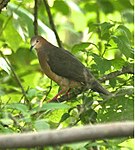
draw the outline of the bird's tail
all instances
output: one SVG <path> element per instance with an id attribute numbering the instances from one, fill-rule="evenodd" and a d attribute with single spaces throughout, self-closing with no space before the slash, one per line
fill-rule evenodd
<path id="1" fill-rule="evenodd" d="M 86 69 L 85 71 L 84 69 L 85 82 L 87 86 L 88 89 L 92 89 L 92 90 L 97 92 L 100 93 L 104 94 L 105 95 L 110 95 L 111 93 L 107 90 L 99 83 L 97 79 L 95 79 L 95 78 L 91 73 L 90 71 Z"/>
<path id="2" fill-rule="evenodd" d="M 110 95 L 111 93 L 107 90 L 95 79 L 89 83 L 90 86 L 92 90 L 97 92 L 100 93 L 104 94 L 105 95 Z"/>

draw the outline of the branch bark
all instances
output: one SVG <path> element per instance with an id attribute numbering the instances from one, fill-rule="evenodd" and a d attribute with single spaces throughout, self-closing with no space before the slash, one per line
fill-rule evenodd
<path id="1" fill-rule="evenodd" d="M 0 0 L 0 13 L 2 9 L 7 6 L 7 5 L 10 0 Z"/>
<path id="2" fill-rule="evenodd" d="M 130 74 L 134 74 L 134 68 L 132 66 L 134 65 L 130 64 L 128 65 L 130 66 L 122 66 L 124 67 L 120 70 L 113 72 L 110 73 L 106 75 L 99 79 L 100 82 L 105 82 L 107 80 L 112 79 L 123 74 L 127 74 L 126 73 Z"/>
<path id="3" fill-rule="evenodd" d="M 48 6 L 47 0 L 43 0 L 45 6 L 48 16 L 51 27 L 54 32 L 54 33 L 56 37 L 57 42 L 60 48 L 61 47 L 62 47 L 60 39 L 58 33 L 57 33 L 55 25 L 53 19 L 50 9 L 49 4 Z"/>
<path id="4" fill-rule="evenodd" d="M 37 22 L 38 18 L 38 5 L 37 0 L 35 0 L 34 13 L 34 23 L 33 21 L 34 27 L 34 34 L 37 35 L 38 35 L 38 20 Z"/>
<path id="5" fill-rule="evenodd" d="M 107 139 L 125 137 L 133 137 L 134 130 L 134 126 L 133 122 L 116 122 L 118 123 L 101 124 L 84 126 L 82 127 L 70 128 L 58 130 L 47 131 L 36 133 L 30 133 L 14 134 L 4 135 L 0 135 L 0 148 L 28 148 L 40 146 L 51 146 L 68 143 L 78 142 L 82 141 L 95 140 Z"/>

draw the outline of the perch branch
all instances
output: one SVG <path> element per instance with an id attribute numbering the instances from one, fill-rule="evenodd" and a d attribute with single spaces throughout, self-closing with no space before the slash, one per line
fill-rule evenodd
<path id="1" fill-rule="evenodd" d="M 0 148 L 27 148 L 47 146 L 51 146 L 68 143 L 72 143 L 85 141 L 94 140 L 99 140 L 116 138 L 129 137 L 133 137 L 134 131 L 134 123 L 132 122 L 115 122 L 117 123 L 101 124 L 93 125 L 89 125 L 81 127 L 76 127 L 58 130 L 45 131 L 41 132 L 33 133 L 11 134 L 7 135 L 0 135 Z"/>

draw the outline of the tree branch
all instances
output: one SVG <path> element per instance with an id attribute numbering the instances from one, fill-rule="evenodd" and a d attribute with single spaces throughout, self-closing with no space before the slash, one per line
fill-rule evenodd
<path id="1" fill-rule="evenodd" d="M 34 23 L 33 21 L 34 27 L 34 34 L 37 35 L 38 35 L 38 23 L 37 19 L 38 15 L 38 7 L 37 0 L 35 0 L 34 13 Z"/>
<path id="2" fill-rule="evenodd" d="M 67 128 L 68 129 L 55 130 L 47 131 L 36 133 L 30 133 L 14 134 L 4 135 L 0 135 L 0 148 L 30 148 L 40 146 L 52 146 L 61 144 L 78 142 L 92 140 L 99 140 L 115 138 L 129 137 L 133 137 L 134 131 L 134 123 L 132 122 L 116 122 L 118 123 L 101 124 L 93 125 L 89 125 L 81 127 Z"/>
<path id="3" fill-rule="evenodd" d="M 124 66 L 122 69 L 114 72 L 109 73 L 111 74 L 106 75 L 99 79 L 100 82 L 105 82 L 107 80 L 114 78 L 123 74 L 127 74 L 126 73 L 130 74 L 134 74 L 134 68 L 133 68 L 130 66 Z M 131 65 L 132 65 L 132 64 L 131 63 Z"/>
<path id="4" fill-rule="evenodd" d="M 48 6 L 47 0 L 43 0 L 45 6 L 48 16 L 51 27 L 54 32 L 55 36 L 57 40 L 57 42 L 60 48 L 61 47 L 62 47 L 60 39 L 56 30 L 56 29 L 53 19 L 50 9 L 49 4 Z"/>
<path id="5" fill-rule="evenodd" d="M 10 0 L 0 0 L 0 13 L 2 9 L 7 6 L 7 5 Z"/>

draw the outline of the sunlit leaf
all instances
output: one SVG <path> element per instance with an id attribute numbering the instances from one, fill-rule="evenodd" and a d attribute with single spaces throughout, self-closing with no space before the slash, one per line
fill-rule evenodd
<path id="1" fill-rule="evenodd" d="M 10 74 L 10 68 L 7 63 L 3 58 L 0 58 L 0 66 L 3 70 L 9 74 Z"/>
<path id="2" fill-rule="evenodd" d="M 91 55 L 95 58 L 93 58 L 96 64 L 97 70 L 101 72 L 102 74 L 109 70 L 111 67 L 111 61 L 110 61 L 106 59 L 104 59 L 95 54 L 93 54 Z"/>
<path id="3" fill-rule="evenodd" d="M 65 109 L 70 108 L 70 106 L 66 104 L 58 103 L 46 103 L 48 104 L 43 104 L 42 109 L 41 107 L 42 110 L 55 109 Z"/>
<path id="4" fill-rule="evenodd" d="M 104 35 L 105 34 L 109 33 L 109 29 L 113 27 L 115 25 L 108 22 L 105 22 L 100 25 L 101 27 L 101 33 L 103 37 Z"/>
<path id="5" fill-rule="evenodd" d="M 12 109 L 15 109 L 21 111 L 22 114 L 28 114 L 28 107 L 26 105 L 19 103 L 11 103 L 13 104 L 9 104 L 5 107 Z"/>
<path id="6" fill-rule="evenodd" d="M 102 0 L 98 0 L 101 8 L 102 8 L 102 10 L 105 14 L 112 13 L 114 11 L 114 7 L 112 3 L 111 2 L 107 0 L 103 0 L 102 2 Z"/>
<path id="7" fill-rule="evenodd" d="M 13 26 L 12 21 L 9 21 L 8 25 L 7 25 L 5 30 L 4 31 L 4 35 L 6 42 L 13 51 L 16 51 L 18 49 L 20 45 L 22 40 L 20 36 L 16 30 Z"/>
<path id="8" fill-rule="evenodd" d="M 68 6 L 64 1 L 58 0 L 56 1 L 54 1 L 54 5 L 53 6 L 56 10 L 61 12 L 62 14 L 67 15 L 68 15 L 70 11 L 69 12 L 69 7 Z"/>
<path id="9" fill-rule="evenodd" d="M 106 104 L 102 106 L 102 109 L 100 109 L 98 115 L 98 119 L 100 118 L 103 122 L 106 121 L 104 122 L 112 121 L 110 122 L 114 121 L 118 121 L 133 120 L 133 100 L 131 96 L 131 99 L 128 99 L 124 96 L 119 96 L 119 97 L 109 100 Z"/>
<path id="10" fill-rule="evenodd" d="M 127 39 L 129 39 L 130 41 L 131 37 L 131 33 L 129 29 L 125 26 L 124 25 L 120 25 L 117 27 L 117 31 L 121 31 L 121 35 L 123 35 L 127 37 Z"/>
<path id="11" fill-rule="evenodd" d="M 50 128 L 50 126 L 45 119 L 38 119 L 40 120 L 36 120 L 34 124 L 34 128 L 38 131 L 46 130 Z"/>
<path id="12" fill-rule="evenodd" d="M 9 125 L 13 124 L 13 120 L 9 118 L 2 118 L 4 119 L 0 119 L 0 122 L 4 125 Z"/>
<path id="13" fill-rule="evenodd" d="M 114 68 L 119 70 L 119 69 L 123 68 L 123 67 L 125 63 L 125 61 L 121 58 L 118 58 L 111 60 L 112 66 L 114 66 Z"/>
<path id="14" fill-rule="evenodd" d="M 74 45 L 72 49 L 73 53 L 80 51 L 84 51 L 87 47 L 89 47 L 91 43 L 87 42 L 83 43 L 81 43 Z"/>
<path id="15" fill-rule="evenodd" d="M 125 36 L 112 36 L 112 40 L 113 39 L 116 44 L 117 42 L 118 47 L 123 54 L 128 58 L 129 58 L 133 50 L 134 49 L 132 49 L 130 44 Z"/>

